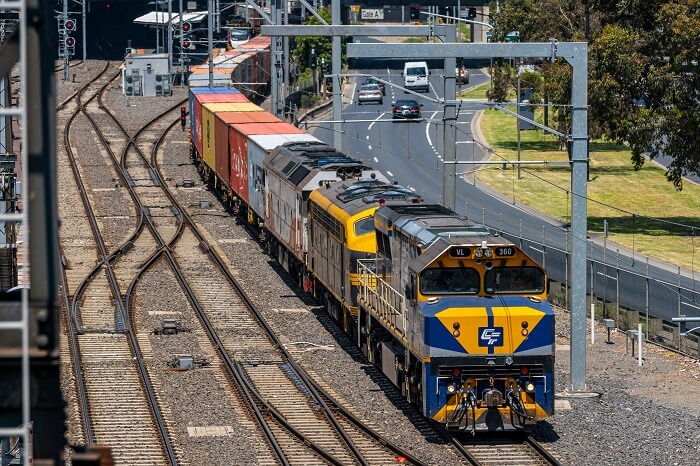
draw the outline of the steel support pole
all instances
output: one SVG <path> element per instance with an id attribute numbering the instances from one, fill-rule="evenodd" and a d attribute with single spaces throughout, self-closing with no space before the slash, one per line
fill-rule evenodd
<path id="1" fill-rule="evenodd" d="M 183 16 L 183 0 L 179 0 L 179 24 L 178 22 L 179 30 L 179 34 L 180 42 L 179 40 L 180 52 L 179 60 L 180 68 L 180 85 L 184 85 L 185 81 L 184 61 L 183 59 L 184 51 L 182 47 L 182 43 L 184 38 L 183 23 L 184 23 Z"/>
<path id="2" fill-rule="evenodd" d="M 332 38 L 332 56 L 331 71 L 333 75 L 332 80 L 332 88 L 333 98 L 332 103 L 333 115 L 333 119 L 336 123 L 333 124 L 333 137 L 334 145 L 337 150 L 342 151 L 342 123 L 339 122 L 342 120 L 342 103 L 341 80 L 340 76 L 342 64 L 342 59 L 341 36 L 335 34 Z M 341 0 L 332 0 L 332 25 L 341 25 Z"/>
<path id="3" fill-rule="evenodd" d="M 86 36 L 86 4 L 87 0 L 81 0 L 82 12 L 82 64 L 84 69 L 86 69 L 87 43 Z"/>
<path id="4" fill-rule="evenodd" d="M 68 33 L 66 30 L 66 35 L 64 35 L 63 39 L 63 44 L 61 45 L 63 49 L 64 66 L 63 81 L 68 81 L 69 77 L 70 59 L 68 52 L 68 48 L 65 42 L 65 38 Z M 65 26 L 65 22 L 68 18 L 68 0 L 63 0 L 63 17 L 61 27 L 64 28 Z"/>
<path id="5" fill-rule="evenodd" d="M 213 53 L 213 0 L 208 0 L 208 62 L 209 84 L 210 89 L 214 87 L 214 81 L 213 76 L 214 72 Z"/>
<path id="6" fill-rule="evenodd" d="M 443 159 L 445 163 L 443 163 L 443 202 L 444 206 L 456 212 L 456 171 L 457 167 L 456 163 L 449 163 L 456 161 L 456 122 L 457 118 L 456 101 L 456 57 L 446 57 L 444 60 L 444 71 L 445 75 L 444 88 L 444 96 L 445 100 L 443 121 L 444 125 L 443 130 L 443 144 L 444 152 Z M 455 42 L 456 36 L 456 30 L 452 27 L 445 27 L 446 42 Z"/>
<path id="7" fill-rule="evenodd" d="M 290 82 L 289 69 L 290 48 L 290 44 L 289 37 L 287 36 L 283 38 L 283 56 L 284 60 L 283 73 L 284 78 L 283 81 L 285 87 L 285 91 L 289 86 Z M 287 25 L 288 23 L 289 0 L 283 0 L 283 20 L 282 24 Z M 283 94 L 283 99 L 287 98 L 287 93 L 286 90 Z"/>
<path id="8" fill-rule="evenodd" d="M 571 269 L 572 285 L 572 305 L 570 317 L 571 329 L 571 347 L 570 356 L 571 384 L 570 389 L 574 391 L 586 391 L 585 377 L 586 373 L 586 278 L 587 192 L 588 164 L 588 142 L 587 55 L 588 43 L 575 43 L 572 55 L 565 57 L 573 68 L 572 89 L 572 255 Z"/>
<path id="9" fill-rule="evenodd" d="M 168 61 L 169 65 L 168 70 L 168 74 L 172 73 L 171 72 L 173 63 L 172 59 L 173 53 L 173 47 L 172 24 L 172 0 L 168 0 L 168 32 L 167 36 L 168 40 L 168 55 L 169 53 Z"/>
<path id="10" fill-rule="evenodd" d="M 280 105 L 280 79 L 279 66 L 280 62 L 279 37 L 277 36 L 271 36 L 271 43 L 271 105 L 272 114 L 280 118 L 284 104 Z M 270 4 L 270 16 L 274 24 L 279 24 L 278 16 L 279 4 L 278 5 L 279 0 L 272 0 Z"/>

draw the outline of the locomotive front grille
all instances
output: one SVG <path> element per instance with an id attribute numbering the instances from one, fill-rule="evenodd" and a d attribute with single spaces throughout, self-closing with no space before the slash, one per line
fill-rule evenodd
<path id="1" fill-rule="evenodd" d="M 508 366 L 504 365 L 500 366 L 484 364 L 480 366 L 441 366 L 439 369 L 439 377 L 448 377 L 453 376 L 454 369 L 459 369 L 461 378 L 475 378 L 492 377 L 497 378 L 522 377 L 521 369 L 526 366 L 528 370 L 527 374 L 531 376 L 540 376 L 544 375 L 544 366 L 540 364 L 535 365 L 525 364 L 516 364 Z"/>

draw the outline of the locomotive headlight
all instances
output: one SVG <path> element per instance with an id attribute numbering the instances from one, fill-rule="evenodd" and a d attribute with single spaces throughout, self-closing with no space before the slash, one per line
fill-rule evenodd
<path id="1" fill-rule="evenodd" d="M 506 366 L 507 365 L 512 365 L 513 363 L 513 358 L 511 356 L 507 356 L 505 359 Z"/>
<path id="2" fill-rule="evenodd" d="M 527 336 L 529 332 L 526 328 L 523 328 L 521 331 L 521 335 L 523 336 Z"/>
<path id="3" fill-rule="evenodd" d="M 532 381 L 528 381 L 525 386 L 525 389 L 526 391 L 531 393 L 535 391 L 535 386 L 533 382 Z"/>
<path id="4" fill-rule="evenodd" d="M 456 388 L 455 384 L 450 384 L 446 386 L 447 394 L 453 394 L 456 392 Z"/>
<path id="5" fill-rule="evenodd" d="M 484 256 L 488 258 L 492 257 L 493 255 L 493 251 L 491 249 L 487 248 L 485 249 L 484 250 Z"/>
<path id="6" fill-rule="evenodd" d="M 484 251 L 483 249 L 476 249 L 475 252 L 475 256 L 476 258 L 480 258 L 483 257 Z"/>

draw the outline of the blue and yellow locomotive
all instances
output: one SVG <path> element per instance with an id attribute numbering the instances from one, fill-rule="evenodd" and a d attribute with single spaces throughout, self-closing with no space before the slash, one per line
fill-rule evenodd
<path id="1" fill-rule="evenodd" d="M 553 414 L 554 398 L 554 315 L 546 300 L 546 275 L 543 269 L 514 244 L 466 221 L 441 205 L 385 205 L 374 214 L 378 248 L 376 259 L 359 262 L 358 343 L 370 360 L 376 363 L 409 400 L 419 405 L 425 415 L 453 430 L 494 430 L 526 427 Z"/>

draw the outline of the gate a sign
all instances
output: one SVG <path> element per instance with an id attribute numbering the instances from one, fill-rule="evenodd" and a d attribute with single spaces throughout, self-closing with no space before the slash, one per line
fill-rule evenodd
<path id="1" fill-rule="evenodd" d="M 384 20 L 384 13 L 383 9 L 362 9 L 361 14 L 361 19 L 366 20 Z"/>

